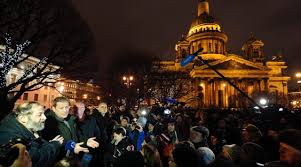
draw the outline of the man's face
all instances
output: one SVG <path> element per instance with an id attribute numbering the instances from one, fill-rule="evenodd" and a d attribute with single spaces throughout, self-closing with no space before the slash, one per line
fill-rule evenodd
<path id="1" fill-rule="evenodd" d="M 191 130 L 190 133 L 190 140 L 194 143 L 198 143 L 202 141 L 203 139 L 202 134 L 193 130 Z"/>
<path id="2" fill-rule="evenodd" d="M 168 123 L 168 131 L 171 132 L 175 131 L 175 127 L 174 123 Z"/>
<path id="3" fill-rule="evenodd" d="M 123 127 L 127 127 L 128 126 L 128 122 L 127 119 L 121 119 L 121 126 Z"/>
<path id="4" fill-rule="evenodd" d="M 150 124 L 148 126 L 148 130 L 151 131 L 153 131 L 154 127 L 154 125 Z"/>
<path id="5" fill-rule="evenodd" d="M 113 133 L 113 139 L 117 141 L 123 140 L 121 139 L 123 138 L 122 134 Z"/>
<path id="6" fill-rule="evenodd" d="M 301 155 L 301 152 L 298 150 L 282 142 L 280 142 L 280 146 L 279 150 L 280 156 L 280 160 L 286 161 L 290 164 L 294 164 L 293 163 L 297 157 Z"/>
<path id="7" fill-rule="evenodd" d="M 98 106 L 99 113 L 100 111 L 102 114 L 106 114 L 108 110 L 107 105 L 108 104 L 102 103 Z"/>
<path id="8" fill-rule="evenodd" d="M 126 106 L 122 105 L 120 107 L 119 105 L 119 109 L 121 112 L 125 111 L 125 107 Z"/>
<path id="9" fill-rule="evenodd" d="M 36 132 L 36 131 L 40 131 L 40 130 L 44 129 L 46 117 L 44 114 L 44 110 L 43 106 L 37 105 L 33 105 L 32 110 L 32 115 L 31 113 L 28 117 L 28 122 L 26 124 L 27 128 L 32 130 Z"/>
<path id="10" fill-rule="evenodd" d="M 57 117 L 65 119 L 63 118 L 66 118 L 68 116 L 70 107 L 69 102 L 65 101 L 61 101 L 63 102 L 58 102 L 57 101 L 56 106 L 53 106 L 53 110 L 55 113 Z"/>

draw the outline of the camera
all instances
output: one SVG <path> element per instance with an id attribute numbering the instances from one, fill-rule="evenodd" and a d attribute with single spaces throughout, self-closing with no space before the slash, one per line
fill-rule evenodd
<path id="1" fill-rule="evenodd" d="M 17 159 L 19 155 L 19 151 L 17 147 L 12 148 L 12 146 L 19 143 L 25 145 L 27 150 L 28 150 L 30 146 L 30 142 L 28 140 L 21 138 L 15 138 L 13 139 L 12 139 L 6 144 L 1 145 L 0 148 L 0 164 L 5 167 L 8 166 L 12 165 L 15 160 L 16 159 Z"/>

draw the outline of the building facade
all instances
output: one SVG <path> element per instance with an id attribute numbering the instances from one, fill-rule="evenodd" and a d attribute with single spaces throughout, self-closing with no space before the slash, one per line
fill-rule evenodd
<path id="1" fill-rule="evenodd" d="M 35 101 L 42 105 L 46 108 L 51 108 L 53 100 L 57 97 L 61 96 L 65 96 L 69 98 L 72 105 L 76 101 L 82 101 L 88 104 L 93 105 L 97 105 L 101 99 L 101 92 L 99 86 L 91 83 L 85 83 L 78 80 L 74 80 L 63 78 L 58 74 L 52 77 L 56 79 L 49 79 L 44 82 L 53 82 L 45 85 L 41 88 L 36 90 L 26 92 L 16 101 L 15 106 L 16 107 L 21 104 L 26 102 Z M 25 61 L 19 64 L 11 70 L 9 72 L 6 77 L 7 79 L 7 85 L 14 83 L 20 78 L 24 75 L 24 71 L 27 67 L 32 66 L 39 62 L 39 59 L 31 56 Z M 57 69 L 60 67 L 53 65 L 49 65 L 49 68 L 53 68 Z M 19 88 L 18 86 L 13 90 L 18 90 Z M 14 96 L 12 93 L 8 96 Z"/>
<path id="2" fill-rule="evenodd" d="M 43 86 L 42 88 L 35 90 L 26 92 L 16 101 L 15 106 L 16 107 L 21 104 L 25 102 L 34 101 L 38 102 L 46 108 L 50 108 L 52 103 L 52 101 L 55 97 L 60 96 L 60 94 L 54 87 L 55 85 L 55 79 L 46 79 L 45 82 L 54 82 L 53 84 L 49 84 L 49 86 Z M 34 65 L 40 61 L 40 59 L 30 56 L 28 59 L 19 64 L 11 70 L 8 73 L 6 77 L 7 83 L 7 85 L 17 82 L 19 78 L 21 78 L 24 74 L 25 69 L 26 69 Z M 53 65 L 49 65 L 48 68 L 57 69 L 60 67 Z M 58 78 L 60 77 L 57 73 L 57 75 L 50 77 L 53 78 Z M 21 88 L 17 87 L 13 90 L 15 91 L 20 89 Z M 29 83 L 30 85 L 35 83 L 37 81 L 32 81 L 32 83 Z M 13 97 L 13 94 L 8 95 Z"/>
<path id="3" fill-rule="evenodd" d="M 227 52 L 227 45 L 228 37 L 214 17 L 209 14 L 209 4 L 208 0 L 198 0 L 197 17 L 193 20 L 189 30 L 175 46 L 176 57 L 174 61 L 160 61 L 160 73 L 174 71 L 176 72 L 187 73 L 191 78 L 184 80 L 186 86 L 183 97 L 176 97 L 178 101 L 182 101 L 191 106 L 202 108 L 218 107 L 221 108 L 242 108 L 252 105 L 249 101 L 205 64 L 203 64 L 196 59 L 187 65 L 181 68 L 181 61 L 191 54 L 195 53 L 198 49 L 203 48 L 203 50 L 199 55 L 213 67 L 226 77 L 256 102 L 261 97 L 266 97 L 271 104 L 287 105 L 287 96 L 288 92 L 287 83 L 290 78 L 284 73 L 287 66 L 281 55 L 274 56 L 271 60 L 267 60 L 263 51 L 264 43 L 256 38 L 251 34 L 248 40 L 242 45 L 242 55 L 233 54 Z"/>
<path id="4" fill-rule="evenodd" d="M 85 103 L 87 105 L 98 105 L 98 104 L 102 98 L 100 86 L 94 84 L 90 82 L 87 83 L 79 81 L 80 80 L 73 80 L 64 78 L 60 78 L 56 84 L 57 89 L 62 95 L 67 97 L 70 99 L 71 103 L 73 103 L 77 101 L 81 101 Z"/>

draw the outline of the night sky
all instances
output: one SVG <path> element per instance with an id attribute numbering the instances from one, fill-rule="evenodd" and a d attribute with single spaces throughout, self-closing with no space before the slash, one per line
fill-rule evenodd
<path id="1" fill-rule="evenodd" d="M 144 55 L 151 55 L 166 59 L 172 59 L 175 57 L 174 50 L 175 43 L 179 40 L 182 34 L 186 34 L 193 18 L 195 17 L 197 10 L 197 0 L 128 0 L 124 1 L 120 0 L 116 1 L 110 0 L 72 0 L 77 10 L 90 27 L 94 35 L 97 49 L 96 54 L 98 65 L 97 79 L 104 77 L 109 74 L 112 66 L 116 66 L 115 62 L 128 56 L 131 61 L 130 54 L 122 54 L 126 50 L 131 50 L 131 53 L 139 52 L 139 57 L 143 58 Z M 248 37 L 251 31 L 257 39 L 261 39 L 265 44 L 265 56 L 270 57 L 282 50 L 285 58 L 288 62 L 290 73 L 301 70 L 300 44 L 301 34 L 301 10 L 298 9 L 301 5 L 301 0 L 246 0 L 242 1 L 238 0 L 210 0 L 210 14 L 214 16 L 221 24 L 225 33 L 229 36 L 228 47 L 231 53 L 240 54 L 240 50 L 243 43 Z M 95 60 L 90 61 L 95 63 Z"/>

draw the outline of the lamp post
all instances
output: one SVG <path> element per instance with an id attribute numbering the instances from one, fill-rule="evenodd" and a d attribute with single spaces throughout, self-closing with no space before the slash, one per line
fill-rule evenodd
<path id="1" fill-rule="evenodd" d="M 130 75 L 131 76 L 123 76 L 122 79 L 124 83 L 127 87 L 128 89 L 133 83 L 132 82 L 134 79 L 134 77 Z"/>

